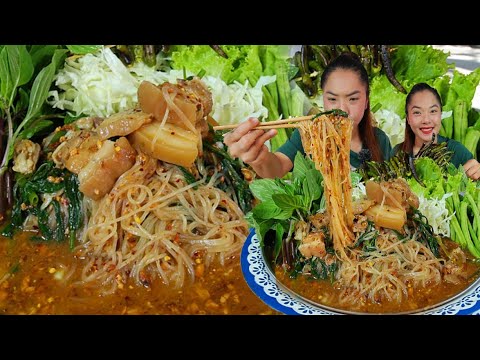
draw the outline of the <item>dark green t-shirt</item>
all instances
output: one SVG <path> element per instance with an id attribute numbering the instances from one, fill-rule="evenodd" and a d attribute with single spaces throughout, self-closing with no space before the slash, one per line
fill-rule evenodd
<path id="1" fill-rule="evenodd" d="M 438 134 L 437 143 L 447 142 L 447 149 L 453 152 L 452 157 L 450 161 L 457 169 L 460 165 L 464 165 L 470 159 L 474 158 L 471 152 L 461 143 L 453 139 L 447 138 Z M 394 155 L 400 148 L 402 144 L 397 144 L 393 150 Z"/>
<path id="2" fill-rule="evenodd" d="M 299 130 L 295 129 L 290 138 L 281 146 L 276 150 L 286 155 L 293 163 L 296 154 L 299 150 L 303 156 L 305 156 L 305 152 L 302 145 Z M 392 147 L 389 139 L 385 132 L 380 129 L 375 127 L 375 135 L 379 144 L 381 153 L 382 153 L 384 160 L 388 160 L 392 155 Z M 350 153 L 350 164 L 353 168 L 357 168 L 361 166 L 361 161 L 359 157 L 359 154 L 351 150 Z"/>

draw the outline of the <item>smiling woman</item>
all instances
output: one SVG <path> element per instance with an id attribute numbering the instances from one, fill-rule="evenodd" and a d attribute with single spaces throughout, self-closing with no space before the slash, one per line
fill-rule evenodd
<path id="1" fill-rule="evenodd" d="M 406 116 L 405 141 L 397 145 L 392 152 L 396 153 L 401 149 L 407 154 L 417 155 L 422 147 L 429 142 L 440 143 L 446 143 L 448 148 L 453 154 L 450 161 L 457 169 L 462 164 L 467 175 L 474 180 L 480 179 L 480 163 L 475 159 L 473 154 L 469 151 L 463 143 L 469 143 L 466 139 L 467 128 L 466 111 L 466 103 L 462 100 L 457 100 L 456 106 L 454 112 L 455 117 L 454 136 L 455 140 L 439 135 L 441 128 L 442 101 L 440 96 L 436 89 L 425 83 L 417 83 L 412 88 L 407 96 L 405 107 Z"/>

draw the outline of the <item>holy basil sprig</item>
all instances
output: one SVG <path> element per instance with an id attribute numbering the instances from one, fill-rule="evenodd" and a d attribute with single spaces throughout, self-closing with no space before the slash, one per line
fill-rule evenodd
<path id="1" fill-rule="evenodd" d="M 0 52 L 0 115 L 6 119 L 7 144 L 0 165 L 0 176 L 7 170 L 9 161 L 13 158 L 14 145 L 17 139 L 24 138 L 30 138 L 35 134 L 53 124 L 49 119 L 41 114 L 57 69 L 64 59 L 67 49 L 55 49 L 51 58 L 51 62 L 40 70 L 30 85 L 30 81 L 35 73 L 35 66 L 40 64 L 45 54 L 41 56 L 35 56 L 34 47 L 29 51 L 25 45 L 5 45 Z M 17 124 L 16 118 L 22 121 Z"/>
<path id="2" fill-rule="evenodd" d="M 323 194 L 322 175 L 315 167 L 313 162 L 309 158 L 305 157 L 298 153 L 295 158 L 292 179 L 289 181 L 282 179 L 261 179 L 253 181 L 250 185 L 250 189 L 254 195 L 260 202 L 248 213 L 246 217 L 250 225 L 255 228 L 259 240 L 263 242 L 264 236 L 270 229 L 279 232 L 279 225 L 283 229 L 283 233 L 288 233 L 291 225 L 291 221 L 300 220 L 306 220 L 309 215 L 316 213 L 321 209 L 321 199 Z"/>

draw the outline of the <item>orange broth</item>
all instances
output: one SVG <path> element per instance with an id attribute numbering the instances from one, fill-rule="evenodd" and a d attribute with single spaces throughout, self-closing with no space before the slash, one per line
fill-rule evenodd
<path id="1" fill-rule="evenodd" d="M 466 289 L 478 279 L 480 270 L 480 264 L 467 260 L 463 267 L 465 278 L 461 278 L 459 283 L 455 284 L 444 281 L 438 285 L 430 286 L 415 289 L 408 287 L 408 296 L 401 302 L 390 301 L 386 300 L 382 302 L 373 302 L 359 296 L 354 304 L 340 301 L 340 291 L 329 280 L 311 280 L 304 276 L 299 276 L 295 279 L 290 278 L 288 274 L 284 271 L 281 265 L 277 265 L 275 269 L 275 276 L 282 284 L 295 293 L 306 299 L 321 306 L 322 305 L 347 312 L 374 313 L 412 313 L 416 311 L 433 307 L 456 296 Z M 456 247 L 458 246 L 450 240 L 444 239 L 444 243 L 451 247 Z M 474 258 L 465 250 L 468 259 L 472 260 Z"/>
<path id="2" fill-rule="evenodd" d="M 0 236 L 0 314 L 223 314 L 278 314 L 259 299 L 250 289 L 243 278 L 240 265 L 239 256 L 228 266 L 212 267 L 198 274 L 196 281 L 179 289 L 172 289 L 157 280 L 149 288 L 130 282 L 118 289 L 113 295 L 101 296 L 98 286 L 74 285 L 80 278 L 83 261 L 75 257 L 66 243 L 47 242 L 30 240 L 30 234 L 25 232 L 17 235 L 12 240 Z M 69 271 L 73 271 L 71 277 L 67 276 Z"/>

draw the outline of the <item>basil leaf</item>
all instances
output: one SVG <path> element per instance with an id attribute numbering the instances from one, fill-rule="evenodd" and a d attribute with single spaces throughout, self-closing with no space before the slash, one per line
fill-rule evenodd
<path id="1" fill-rule="evenodd" d="M 54 54 L 51 63 L 40 71 L 33 83 L 31 91 L 28 111 L 24 119 L 17 129 L 16 136 L 24 126 L 26 128 L 30 121 L 40 113 L 42 107 L 47 99 L 49 90 L 53 82 L 56 70 L 59 64 L 63 62 L 66 49 L 57 49 Z"/>
<path id="2" fill-rule="evenodd" d="M 306 175 L 306 172 L 312 168 L 310 164 L 309 163 L 309 159 L 305 157 L 299 152 L 297 152 L 297 153 L 294 160 L 293 177 L 298 180 L 302 182 Z"/>
<path id="3" fill-rule="evenodd" d="M 19 88 L 18 90 L 18 94 L 16 103 L 14 107 L 15 107 L 15 113 L 19 113 L 24 110 L 28 108 L 29 99 L 29 95 L 27 91 L 23 88 Z"/>
<path id="4" fill-rule="evenodd" d="M 54 52 L 51 63 L 54 64 L 55 70 L 55 74 L 58 68 L 59 69 L 63 64 L 65 60 L 68 50 L 66 49 L 58 49 Z M 53 83 L 53 78 L 52 81 Z"/>
<path id="5" fill-rule="evenodd" d="M 33 66 L 30 55 L 26 49 L 25 45 L 6 45 L 0 53 L 0 93 L 5 102 L 3 106 L 8 108 L 11 107 L 16 94 L 17 87 L 27 83 L 31 78 L 33 74 Z"/>
<path id="6" fill-rule="evenodd" d="M 42 69 L 35 79 L 32 88 L 30 98 L 29 107 L 27 113 L 23 122 L 22 121 L 23 127 L 26 127 L 31 119 L 37 115 L 40 111 L 48 94 L 48 92 L 52 83 L 55 72 L 55 68 L 52 63 L 46 67 Z"/>
<path id="7" fill-rule="evenodd" d="M 255 231 L 259 239 L 261 246 L 263 246 L 263 240 L 266 233 L 271 229 L 273 229 L 276 222 L 276 220 L 272 219 L 259 219 L 254 217 L 253 212 L 249 212 L 245 217 L 248 222 L 250 226 L 255 228 Z"/>
<path id="8" fill-rule="evenodd" d="M 252 211 L 253 211 L 253 215 L 257 218 L 262 219 L 271 219 L 278 215 L 282 212 L 282 209 L 277 206 L 273 200 L 268 200 L 258 204 Z"/>
<path id="9" fill-rule="evenodd" d="M 29 139 L 34 135 L 42 130 L 43 130 L 49 127 L 54 123 L 52 122 L 54 121 L 41 119 L 41 120 L 34 121 L 34 122 L 30 124 L 30 126 L 23 131 L 19 137 Z"/>
<path id="10" fill-rule="evenodd" d="M 315 169 L 311 169 L 306 172 L 306 179 L 303 183 L 303 188 L 305 196 L 308 196 L 311 200 L 309 201 L 314 201 L 319 199 L 322 194 L 323 187 L 322 182 L 323 179 L 320 172 Z"/>
<path id="11" fill-rule="evenodd" d="M 285 190 L 280 186 L 276 184 L 274 179 L 258 179 L 251 183 L 249 187 L 255 197 L 262 202 L 270 200 L 273 194 L 278 193 L 276 194 L 281 194 L 281 193 L 285 194 Z"/>
<path id="12" fill-rule="evenodd" d="M 12 104 L 14 95 L 20 78 L 20 52 L 17 46 L 9 46 L 5 46 L 0 54 L 0 93 L 5 102 L 3 105 L 6 109 L 13 105 Z"/>
<path id="13" fill-rule="evenodd" d="M 19 45 L 20 71 L 20 76 L 19 81 L 17 85 L 17 87 L 28 83 L 32 77 L 33 76 L 34 68 L 31 57 L 27 50 L 25 45 L 21 45 L 20 47 Z"/>
<path id="14" fill-rule="evenodd" d="M 278 207 L 282 209 L 283 213 L 278 216 L 274 217 L 277 219 L 286 219 L 282 215 L 288 214 L 292 215 L 293 211 L 297 209 L 304 209 L 303 197 L 299 195 L 292 196 L 284 194 L 273 194 L 272 199 Z"/>
<path id="15" fill-rule="evenodd" d="M 83 113 L 79 115 L 72 115 L 68 113 L 67 114 L 64 119 L 64 124 L 68 124 L 72 123 L 81 118 L 86 117 L 88 116 L 84 114 Z"/>
<path id="16" fill-rule="evenodd" d="M 282 224 L 277 222 L 274 227 L 275 228 L 276 236 L 275 244 L 274 249 L 274 258 L 276 262 L 281 251 L 283 239 L 283 236 L 285 232 L 285 230 L 282 225 Z"/>
<path id="17" fill-rule="evenodd" d="M 299 193 L 295 190 L 298 190 L 298 186 L 293 185 L 288 183 L 284 183 L 284 190 L 285 194 L 292 196 L 296 195 L 297 194 Z M 282 179 L 281 181 L 283 181 Z"/>
<path id="18" fill-rule="evenodd" d="M 59 45 L 33 45 L 30 50 L 30 53 L 32 60 L 33 65 L 36 69 L 40 69 L 48 65 L 52 58 L 54 54 L 56 49 L 58 49 Z"/>
<path id="19" fill-rule="evenodd" d="M 7 108 L 11 105 L 10 100 L 13 90 L 16 86 L 11 76 L 10 66 L 9 64 L 8 47 L 4 47 L 0 53 L 0 93 L 2 100 L 2 107 Z"/>

